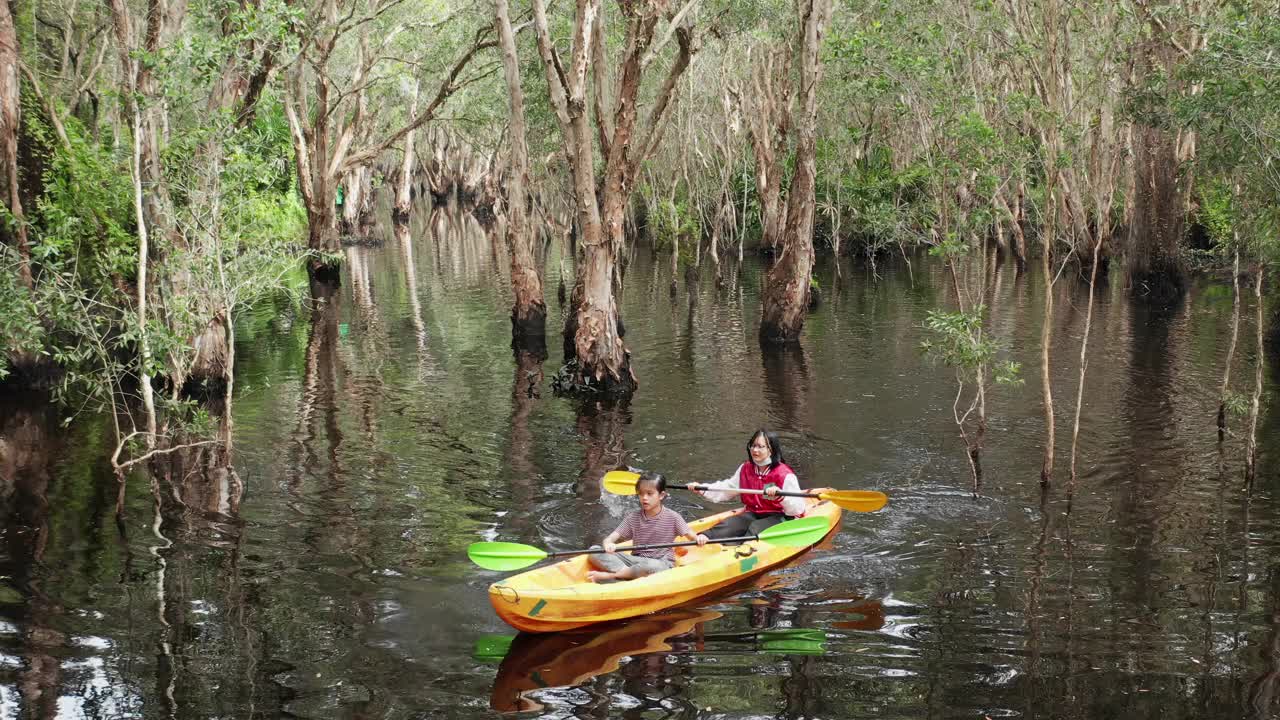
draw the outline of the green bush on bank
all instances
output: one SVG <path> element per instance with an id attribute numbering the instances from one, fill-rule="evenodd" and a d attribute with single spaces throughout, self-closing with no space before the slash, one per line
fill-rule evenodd
<path id="1" fill-rule="evenodd" d="M 41 108 L 26 101 L 22 140 L 29 152 L 39 154 L 43 173 L 26 183 L 40 193 L 27 209 L 34 285 L 30 291 L 18 282 L 16 250 L 7 246 L 0 249 L 0 380 L 11 374 L 13 362 L 45 366 L 39 376 L 55 376 L 54 391 L 66 399 L 108 401 L 118 378 L 133 374 L 139 332 L 135 306 L 138 242 L 132 183 L 130 137 L 98 140 L 73 116 L 64 120 L 67 145 L 53 133 Z M 174 246 L 162 233 L 151 233 L 149 285 L 158 293 L 147 329 L 153 352 L 153 374 L 164 374 L 164 358 L 186 355 L 193 330 L 209 321 L 192 313 L 195 299 L 161 291 L 166 279 L 178 273 L 196 280 L 191 289 L 235 310 L 281 292 L 296 293 L 304 286 L 298 256 L 305 251 L 306 215 L 296 191 L 288 129 L 279 104 L 272 104 L 248 127 L 222 135 L 216 211 L 191 199 L 201 172 L 199 131 L 167 148 L 163 161 L 175 204 L 176 232 L 189 243 L 204 243 L 198 252 Z"/>
<path id="2" fill-rule="evenodd" d="M 830 208 L 838 214 L 841 243 L 851 254 L 874 255 L 897 243 L 913 244 L 927 211 L 928 170 L 917 163 L 895 169 L 892 149 L 882 146 L 874 146 L 863 156 L 853 161 L 837 176 L 819 174 L 816 194 L 820 207 Z M 837 223 L 831 212 L 819 212 L 815 219 L 815 238 L 830 247 Z M 818 145 L 818 163 L 839 163 L 838 150 L 831 141 L 823 141 Z"/>
<path id="3" fill-rule="evenodd" d="M 701 218 L 696 208 L 687 198 L 658 198 L 654 190 L 647 188 L 642 191 L 646 196 L 646 203 L 648 207 L 648 229 L 655 249 L 663 252 L 671 250 L 677 238 L 683 241 L 680 245 L 683 260 L 687 254 L 691 260 L 691 242 L 701 239 L 703 230 Z"/>

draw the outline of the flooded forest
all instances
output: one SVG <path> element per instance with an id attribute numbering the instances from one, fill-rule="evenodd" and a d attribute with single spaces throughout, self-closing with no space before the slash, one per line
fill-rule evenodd
<path id="1" fill-rule="evenodd" d="M 460 0 L 3 0 L 0 11 L 0 718 L 717 718 L 1272 718 L 1280 716 L 1280 307 L 1280 7 L 1251 0 L 792 0 Z M 690 520 L 737 507 L 681 489 L 744 472 L 757 427 L 776 432 L 800 487 L 883 492 L 884 508 L 847 511 L 812 549 L 743 583 L 658 612 L 563 632 L 515 632 L 490 607 L 491 587 L 511 575 L 468 560 L 473 542 L 504 542 L 581 555 L 640 506 L 602 483 L 611 470 L 660 471 L 672 485 L 665 505 Z"/>

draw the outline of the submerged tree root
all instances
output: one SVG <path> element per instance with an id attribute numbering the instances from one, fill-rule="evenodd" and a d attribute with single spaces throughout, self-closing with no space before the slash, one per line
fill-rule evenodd
<path id="1" fill-rule="evenodd" d="M 578 360 L 575 358 L 570 360 L 551 377 L 552 390 L 557 396 L 588 399 L 603 398 L 629 398 L 636 391 L 638 384 L 631 370 L 628 358 L 617 378 L 607 371 L 598 379 L 591 373 L 580 366 Z"/>

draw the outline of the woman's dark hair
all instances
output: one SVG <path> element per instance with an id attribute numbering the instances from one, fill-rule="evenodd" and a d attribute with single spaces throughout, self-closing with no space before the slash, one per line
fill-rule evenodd
<path id="1" fill-rule="evenodd" d="M 666 491 L 666 478 L 661 473 L 646 471 L 640 475 L 636 482 L 636 488 L 638 492 L 643 484 L 653 485 L 658 492 L 662 493 Z"/>
<path id="2" fill-rule="evenodd" d="M 778 435 L 774 432 L 763 428 L 759 428 L 750 437 L 746 445 L 748 462 L 753 462 L 751 455 L 751 447 L 757 438 L 763 436 L 770 448 L 770 454 L 771 460 L 770 469 L 772 470 L 785 462 L 783 451 Z"/>

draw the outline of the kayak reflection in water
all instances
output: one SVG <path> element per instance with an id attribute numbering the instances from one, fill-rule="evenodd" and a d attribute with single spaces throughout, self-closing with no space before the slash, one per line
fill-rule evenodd
<path id="1" fill-rule="evenodd" d="M 673 548 L 640 549 L 630 554 L 617 554 L 616 542 L 631 540 L 635 546 L 671 543 L 679 536 L 695 538 L 699 546 L 707 544 L 708 536 L 695 533 L 678 513 L 663 506 L 663 500 L 667 497 L 665 477 L 657 473 L 646 472 L 635 482 L 640 509 L 628 515 L 618 527 L 602 543 L 605 553 L 592 553 L 588 558 L 593 570 L 586 575 L 591 582 L 606 582 L 639 578 L 674 567 L 675 555 Z"/>
<path id="2" fill-rule="evenodd" d="M 501 662 L 491 695 L 491 708 L 499 712 L 536 711 L 544 708 L 530 694 L 549 688 L 578 686 L 599 675 L 616 671 L 625 659 L 656 653 L 660 656 L 677 648 L 676 639 L 685 635 L 687 644 L 695 641 L 686 635 L 701 623 L 720 617 L 718 612 L 696 609 L 681 609 L 656 614 L 627 622 L 601 626 L 588 632 L 577 631 L 543 634 L 522 633 L 514 637 Z"/>
<path id="3" fill-rule="evenodd" d="M 595 626 L 591 629 L 552 633 L 521 633 L 515 636 L 486 636 L 477 640 L 475 658 L 484 662 L 500 661 L 489 702 L 492 709 L 499 712 L 537 712 L 545 709 L 538 692 L 557 688 L 582 686 L 594 678 L 621 670 L 625 664 L 632 680 L 643 684 L 671 672 L 670 656 L 706 655 L 723 657 L 762 654 L 777 656 L 819 656 L 827 653 L 828 634 L 820 628 L 725 627 L 708 631 L 708 623 L 722 618 L 721 612 L 700 608 L 678 608 L 626 621 Z M 767 623 L 781 618 L 752 615 L 747 620 Z M 862 624 L 856 629 L 874 630 L 884 623 L 881 609 L 879 624 Z M 859 605 L 858 613 L 875 614 Z M 878 606 L 878 601 L 863 601 L 869 606 Z"/>
<path id="4" fill-rule="evenodd" d="M 761 428 L 753 434 L 747 444 L 748 459 L 729 478 L 713 483 L 687 483 L 686 488 L 713 502 L 730 502 L 736 497 L 741 497 L 745 512 L 721 522 L 707 532 L 707 536 L 712 540 L 747 535 L 757 535 L 764 530 L 785 520 L 803 515 L 806 508 L 806 499 L 801 497 L 779 497 L 778 491 L 801 493 L 797 477 L 785 461 L 781 444 L 775 432 Z M 763 491 L 763 494 L 743 494 L 737 490 Z"/>

